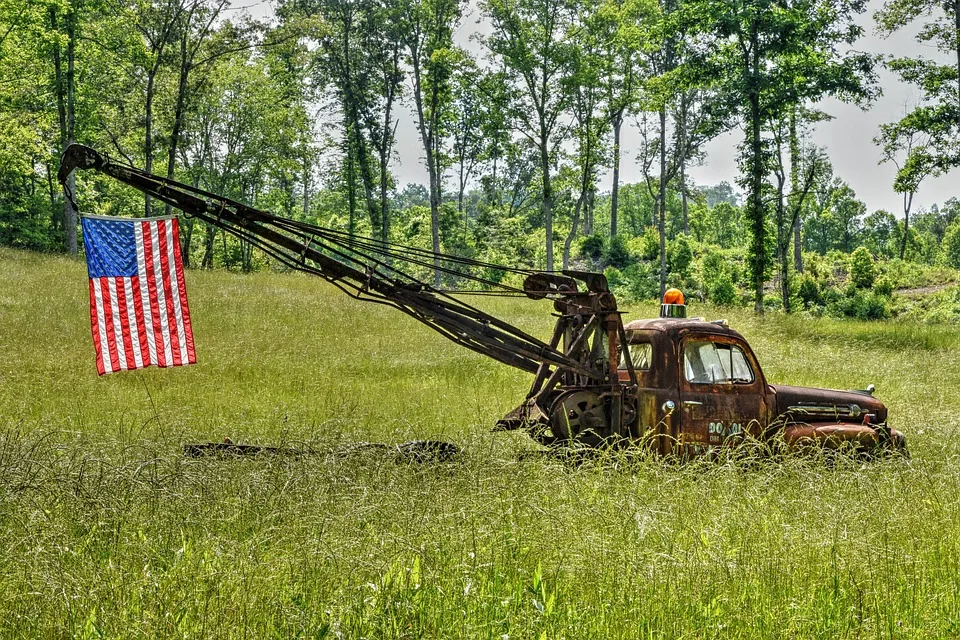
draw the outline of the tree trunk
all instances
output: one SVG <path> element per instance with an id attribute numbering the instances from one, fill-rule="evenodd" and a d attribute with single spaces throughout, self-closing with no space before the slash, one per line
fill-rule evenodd
<path id="1" fill-rule="evenodd" d="M 899 255 L 901 260 L 905 260 L 905 252 L 908 240 L 909 224 L 910 211 L 912 206 L 913 192 L 903 194 L 904 202 L 904 228 Z"/>
<path id="2" fill-rule="evenodd" d="M 178 86 L 173 125 L 171 133 L 168 157 L 167 178 L 172 180 L 174 176 L 177 152 L 185 108 L 188 75 L 190 68 L 190 63 L 187 52 L 187 31 L 185 30 L 181 37 L 180 48 L 181 61 Z M 172 205 L 166 204 L 165 215 L 172 215 Z"/>
<path id="3" fill-rule="evenodd" d="M 747 217 L 751 227 L 751 238 L 748 259 L 750 265 L 754 291 L 754 304 L 755 312 L 762 315 L 764 311 L 763 303 L 764 279 L 766 268 L 766 233 L 762 195 L 763 175 L 760 95 L 758 89 L 752 89 L 749 95 L 749 109 L 750 131 L 748 144 L 749 154 L 748 162 L 750 191 L 747 209 Z M 759 37 L 757 20 L 753 19 L 750 27 L 751 47 L 751 58 L 747 72 L 755 80 L 759 75 Z M 749 86 L 754 86 L 756 82 L 751 82 Z"/>
<path id="4" fill-rule="evenodd" d="M 67 99 L 66 110 L 66 123 L 67 145 L 75 143 L 75 57 L 77 9 L 71 6 L 67 21 L 67 53 L 66 92 Z M 73 204 L 68 197 L 65 201 L 64 216 L 64 230 L 66 238 L 66 246 L 69 253 L 74 255 L 78 254 L 77 233 L 78 213 L 75 209 Z M 75 177 L 72 173 L 68 180 L 68 187 L 72 195 L 76 193 Z"/>
<path id="5" fill-rule="evenodd" d="M 621 150 L 620 145 L 621 129 L 623 121 L 623 111 L 622 109 L 614 115 L 613 122 L 613 164 L 612 169 L 613 173 L 611 197 L 611 216 L 610 239 L 614 238 L 617 234 L 619 193 L 619 178 Z"/>
<path id="6" fill-rule="evenodd" d="M 666 168 L 666 107 L 662 106 L 659 111 L 660 125 L 660 161 L 659 204 L 659 217 L 658 222 L 660 262 L 660 274 L 659 281 L 660 299 L 663 299 L 666 289 L 666 252 L 665 241 L 666 237 L 665 226 L 667 173 Z"/>
<path id="7" fill-rule="evenodd" d="M 303 160 L 303 174 L 302 178 L 303 184 L 303 197 L 302 202 L 303 220 L 309 220 L 310 203 L 310 174 L 311 164 L 308 151 L 305 146 Z"/>
<path id="8" fill-rule="evenodd" d="M 74 62 L 75 40 L 75 15 L 72 8 L 66 22 L 68 40 L 67 55 L 67 72 L 63 70 L 59 43 L 54 44 L 52 51 L 55 77 L 55 90 L 57 104 L 61 154 L 74 140 Z M 77 213 L 70 198 L 64 198 L 62 225 L 53 224 L 63 229 L 65 249 L 71 254 L 76 254 L 78 250 L 76 237 Z M 59 33 L 56 7 L 51 6 L 49 12 L 51 28 L 54 32 Z M 75 194 L 75 176 L 72 172 L 68 179 L 67 189 L 71 194 Z"/>
<path id="9" fill-rule="evenodd" d="M 347 135 L 346 146 L 346 176 L 348 207 L 348 233 L 351 238 L 355 235 L 356 217 L 356 175 L 354 163 L 355 153 L 354 143 L 351 135 Z"/>
<path id="10" fill-rule="evenodd" d="M 546 254 L 546 271 L 554 271 L 552 215 L 552 201 L 553 197 L 549 161 L 548 136 L 543 128 L 541 128 L 540 145 L 540 161 L 542 177 L 542 188 L 543 194 L 541 207 L 545 228 Z"/>
<path id="11" fill-rule="evenodd" d="M 686 162 L 685 158 L 681 157 L 680 162 L 680 187 L 682 211 L 684 234 L 689 235 L 688 203 L 687 194 L 685 167 Z"/>
<path id="12" fill-rule="evenodd" d="M 584 204 L 585 196 L 585 192 L 582 190 L 576 205 L 570 232 L 568 234 L 564 242 L 563 248 L 562 261 L 563 269 L 566 270 L 569 266 L 570 249 L 573 241 L 576 236 L 582 209 Z"/>
<path id="13" fill-rule="evenodd" d="M 795 105 L 790 113 L 790 128 L 789 132 L 790 140 L 791 192 L 796 197 L 800 189 L 799 173 L 800 163 L 800 150 L 797 129 L 797 110 Z M 801 239 L 801 216 L 798 210 L 793 220 L 792 228 L 794 248 L 794 267 L 797 273 L 803 273 L 803 265 Z"/>

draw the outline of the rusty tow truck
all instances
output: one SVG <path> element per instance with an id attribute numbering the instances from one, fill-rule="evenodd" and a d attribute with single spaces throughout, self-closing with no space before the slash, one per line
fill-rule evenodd
<path id="1" fill-rule="evenodd" d="M 681 292 L 669 291 L 659 318 L 626 323 L 603 274 L 569 270 L 554 272 L 507 267 L 356 235 L 304 221 L 280 217 L 249 205 L 117 162 L 88 147 L 74 144 L 65 149 L 58 176 L 67 198 L 77 205 L 68 178 L 75 169 L 90 169 L 117 180 L 263 251 L 281 266 L 319 276 L 353 298 L 393 307 L 464 347 L 531 374 L 534 380 L 523 402 L 495 425 L 498 430 L 524 430 L 540 444 L 563 447 L 614 447 L 647 446 L 664 455 L 695 457 L 743 442 L 760 443 L 766 451 L 788 448 L 849 449 L 858 453 L 905 452 L 905 437 L 887 425 L 887 408 L 873 396 L 872 386 L 862 391 L 837 391 L 768 384 L 749 344 L 723 321 L 688 320 Z M 547 342 L 465 301 L 468 294 L 513 296 L 552 301 L 557 319 L 552 337 Z M 450 286 L 441 286 L 441 276 Z"/>

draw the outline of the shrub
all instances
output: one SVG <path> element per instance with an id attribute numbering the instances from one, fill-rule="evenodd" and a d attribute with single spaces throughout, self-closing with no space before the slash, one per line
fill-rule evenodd
<path id="1" fill-rule="evenodd" d="M 831 315 L 849 317 L 864 320 L 874 320 L 885 319 L 890 317 L 889 300 L 870 291 L 856 290 L 854 293 L 838 297 L 831 302 L 828 310 Z"/>
<path id="2" fill-rule="evenodd" d="M 850 258 L 850 277 L 851 281 L 857 288 L 864 289 L 869 289 L 873 284 L 875 277 L 875 269 L 873 258 L 868 249 L 860 245 L 853 253 Z"/>
<path id="3" fill-rule="evenodd" d="M 578 253 L 581 258 L 588 258 L 595 262 L 600 260 L 603 255 L 605 247 L 604 237 L 600 233 L 595 233 L 581 239 Z"/>
<path id="4" fill-rule="evenodd" d="M 701 272 L 704 280 L 708 287 L 724 273 L 726 272 L 726 265 L 723 255 L 716 251 L 708 251 L 701 260 Z"/>
<path id="5" fill-rule="evenodd" d="M 669 244 L 667 253 L 670 271 L 682 274 L 685 274 L 693 258 L 689 243 L 685 234 L 681 234 Z"/>
<path id="6" fill-rule="evenodd" d="M 873 289 L 874 293 L 880 296 L 888 298 L 892 295 L 893 287 L 891 280 L 885 275 L 877 279 L 874 284 Z"/>
<path id="7" fill-rule="evenodd" d="M 659 235 L 656 229 L 649 226 L 640 239 L 640 258 L 644 260 L 654 260 L 659 258 Z"/>
<path id="8" fill-rule="evenodd" d="M 604 263 L 609 266 L 615 267 L 619 269 L 623 269 L 631 265 L 634 261 L 625 241 L 621 236 L 614 236 L 610 241 L 607 250 L 604 255 Z"/>
<path id="9" fill-rule="evenodd" d="M 737 296 L 737 291 L 730 275 L 724 271 L 722 272 L 707 285 L 709 299 L 716 304 L 721 305 L 731 305 L 735 303 Z"/>
<path id="10" fill-rule="evenodd" d="M 944 235 L 943 244 L 944 256 L 948 264 L 955 268 L 960 268 L 960 218 L 949 225 Z"/>
<path id="11" fill-rule="evenodd" d="M 635 263 L 626 269 L 623 273 L 625 281 L 625 287 L 628 298 L 634 300 L 656 299 L 659 294 L 659 283 L 658 270 L 652 265 L 648 263 Z"/>
<path id="12" fill-rule="evenodd" d="M 798 285 L 797 294 L 805 309 L 809 309 L 822 303 L 821 289 L 816 279 L 807 273 L 798 277 Z"/>

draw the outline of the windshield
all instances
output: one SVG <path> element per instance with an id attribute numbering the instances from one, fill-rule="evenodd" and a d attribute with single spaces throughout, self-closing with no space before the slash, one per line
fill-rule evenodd
<path id="1" fill-rule="evenodd" d="M 752 383 L 755 378 L 751 367 L 743 351 L 738 346 L 704 340 L 687 342 L 684 351 L 684 369 L 686 378 L 689 382 L 697 384 L 745 384 Z"/>
<path id="2" fill-rule="evenodd" d="M 628 344 L 628 346 L 631 362 L 635 370 L 650 370 L 652 361 L 652 345 L 648 342 Z M 619 368 L 626 370 L 627 366 L 625 354 L 622 353 Z"/>

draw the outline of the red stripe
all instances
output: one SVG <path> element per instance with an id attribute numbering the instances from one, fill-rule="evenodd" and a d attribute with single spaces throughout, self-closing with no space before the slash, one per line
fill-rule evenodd
<path id="1" fill-rule="evenodd" d="M 139 276 L 134 276 L 130 278 L 130 283 L 133 295 L 135 319 L 137 325 L 142 365 L 145 367 L 152 365 L 149 352 L 149 347 L 146 336 L 147 328 L 144 319 L 144 313 L 140 289 Z"/>
<path id="2" fill-rule="evenodd" d="M 110 362 L 110 366 L 111 372 L 119 371 L 120 367 L 116 340 L 113 321 L 114 310 L 114 302 L 110 297 L 108 282 L 109 278 L 100 278 L 99 281 L 103 301 L 104 317 Z"/>
<path id="3" fill-rule="evenodd" d="M 179 229 L 176 219 L 173 223 L 175 274 L 177 280 L 184 334 L 187 351 L 187 363 L 192 364 L 196 362 L 196 357 L 192 329 L 188 304 L 187 299 L 179 233 Z"/>
<path id="4" fill-rule="evenodd" d="M 94 287 L 99 285 L 92 277 L 89 281 L 90 307 L 91 313 L 91 327 L 95 349 L 97 370 L 99 375 L 105 375 L 105 369 L 102 354 L 102 347 L 99 334 L 97 304 Z"/>
<path id="5" fill-rule="evenodd" d="M 117 307 L 120 318 L 123 348 L 127 369 L 132 370 L 136 369 L 136 362 L 134 357 L 132 339 L 125 293 L 125 282 L 128 278 L 120 277 L 116 277 L 117 301 Z"/>
<path id="6" fill-rule="evenodd" d="M 164 344 L 159 315 L 158 296 L 156 284 L 156 276 L 153 261 L 153 251 L 151 235 L 151 222 L 146 221 L 141 223 L 143 235 L 145 270 L 147 279 L 148 293 L 150 301 L 150 311 L 148 321 L 152 327 L 155 339 L 157 360 L 156 365 L 162 367 L 166 366 Z"/>
<path id="7" fill-rule="evenodd" d="M 169 262 L 166 225 L 173 221 L 157 221 L 157 230 L 163 288 L 165 298 L 166 318 L 171 343 L 172 365 L 176 366 L 184 364 L 181 358 L 179 343 L 179 332 L 177 327 L 174 303 L 171 287 L 171 266 Z"/>

